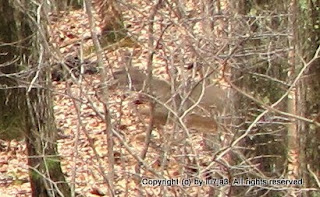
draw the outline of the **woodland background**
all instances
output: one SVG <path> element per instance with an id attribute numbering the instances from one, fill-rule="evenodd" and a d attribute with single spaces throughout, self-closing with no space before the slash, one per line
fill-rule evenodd
<path id="1" fill-rule="evenodd" d="M 182 0 L 62 0 L 1 0 L 0 5 L 0 137 L 2 146 L 0 154 L 0 196 L 222 196 L 320 196 L 320 111 L 320 0 Z M 227 179 L 231 181 L 235 178 L 264 180 L 275 179 L 303 179 L 303 185 L 250 185 L 236 186 L 231 184 L 203 186 L 144 186 L 140 183 L 143 178 L 156 179 Z"/>

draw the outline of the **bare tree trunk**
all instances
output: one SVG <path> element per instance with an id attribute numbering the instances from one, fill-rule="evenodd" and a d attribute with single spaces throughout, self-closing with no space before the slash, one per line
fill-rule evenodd
<path id="1" fill-rule="evenodd" d="M 77 9 L 81 8 L 82 4 L 83 4 L 83 0 L 51 0 L 51 3 L 53 7 L 53 9 L 57 14 L 61 11 L 65 11 L 71 9 Z"/>
<path id="2" fill-rule="evenodd" d="M 287 157 L 288 161 L 287 172 L 287 178 L 292 180 L 293 179 L 298 179 L 299 175 L 299 156 L 300 152 L 299 147 L 299 137 L 297 120 L 292 119 L 288 126 L 288 142 L 287 149 L 288 147 Z M 296 18 L 297 10 L 297 4 L 296 0 L 291 0 L 289 6 L 289 27 L 290 31 L 289 42 L 290 51 L 288 55 L 288 63 L 291 67 L 291 71 L 289 73 L 289 79 L 292 84 L 296 76 L 295 74 L 299 67 L 295 66 L 299 63 L 296 61 L 297 53 L 297 31 L 296 27 L 297 23 L 297 16 Z M 287 103 L 288 113 L 296 115 L 298 112 L 297 106 L 298 108 L 298 86 L 295 84 L 293 84 L 293 88 L 290 91 L 288 95 L 288 101 Z M 292 189 L 289 192 L 290 196 L 297 196 Z"/>
<path id="3" fill-rule="evenodd" d="M 65 180 L 61 167 L 60 159 L 57 153 L 56 139 L 57 133 L 53 116 L 51 94 L 49 90 L 44 88 L 32 88 L 27 94 L 27 102 L 29 114 L 27 114 L 26 143 L 29 157 L 28 158 L 28 164 L 30 168 L 29 172 L 32 192 L 32 196 L 36 197 L 41 196 L 54 196 L 52 195 L 67 197 L 65 196 L 70 196 L 70 189 Z"/>
<path id="4" fill-rule="evenodd" d="M 8 64 L 1 68 L 1 73 L 3 72 L 8 75 L 1 76 L 0 83 L 6 82 L 8 89 L 0 90 L 10 92 L 16 99 L 9 99 L 4 103 L 0 103 L 2 110 L 8 110 L 8 106 L 11 106 L 10 111 L 18 111 L 22 115 L 17 117 L 21 123 L 21 130 L 25 132 L 28 154 L 29 171 L 32 193 L 32 197 L 61 196 L 67 197 L 71 195 L 69 187 L 65 180 L 60 164 L 60 159 L 57 153 L 56 140 L 56 130 L 53 113 L 52 98 L 50 89 L 51 85 L 50 76 L 50 68 L 48 65 L 46 41 L 46 23 L 44 20 L 37 23 L 35 18 L 30 18 L 30 12 L 36 13 L 37 7 L 30 1 L 23 2 L 23 4 L 17 1 L 10 2 L 6 1 L 1 1 L 0 6 L 0 24 L 4 24 L 6 28 L 0 28 L 1 41 L 8 43 L 17 43 L 18 46 L 12 47 L 8 44 L 0 49 L 3 54 L 7 54 L 6 58 L 1 59 L 1 63 Z M 12 77 L 15 73 L 19 71 L 18 65 L 24 65 L 25 72 L 32 78 Z M 44 12 L 46 5 L 43 5 L 40 14 Z M 14 56 L 19 57 L 12 62 Z M 38 35 L 36 30 L 42 31 Z M 0 113 L 1 117 L 6 113 Z M 37 34 L 39 37 L 32 37 Z"/>
<path id="5" fill-rule="evenodd" d="M 18 71 L 18 67 L 15 63 L 15 56 L 14 56 L 17 52 L 17 47 L 6 43 L 11 43 L 17 40 L 19 36 L 14 22 L 14 10 L 12 6 L 6 1 L 0 1 L 0 38 L 1 42 L 0 51 L 0 114 L 0 139 L 3 140 L 10 141 L 14 139 L 18 139 L 23 137 L 24 128 L 24 122 L 25 114 L 21 112 L 20 108 L 25 108 L 25 103 L 19 98 L 25 94 L 25 92 L 22 88 L 17 88 L 18 84 L 14 78 L 8 76 Z"/>
<path id="6" fill-rule="evenodd" d="M 101 46 L 103 47 L 111 44 L 116 42 L 120 40 L 126 36 L 126 30 L 124 26 L 121 11 L 116 1 L 114 0 L 95 0 L 95 4 L 97 8 L 99 14 L 102 20 L 102 29 Z"/>
<path id="7" fill-rule="evenodd" d="M 299 26 L 303 26 L 306 28 L 300 28 L 299 31 L 300 52 L 301 51 L 306 62 L 313 61 L 306 75 L 304 83 L 299 85 L 306 91 L 306 101 L 301 103 L 306 105 L 305 113 L 304 117 L 313 117 L 314 120 L 320 122 L 320 101 L 319 103 L 320 95 L 320 58 L 315 57 L 315 52 L 319 50 L 320 34 L 320 28 L 314 28 L 320 25 L 320 21 L 319 20 L 320 14 L 318 10 L 320 6 L 320 1 L 307 1 L 307 9 L 300 9 L 299 12 Z M 319 177 L 317 178 L 314 174 L 320 174 L 320 164 L 319 166 L 320 154 L 319 148 L 320 146 L 320 127 L 315 127 L 309 124 L 305 125 L 299 123 L 299 127 L 303 132 L 300 137 L 301 151 L 300 157 L 301 165 L 301 172 L 306 188 L 310 188 L 319 187 Z M 303 196 L 317 196 L 320 191 L 305 191 Z M 303 94 L 301 94 L 303 100 L 304 99 Z"/>

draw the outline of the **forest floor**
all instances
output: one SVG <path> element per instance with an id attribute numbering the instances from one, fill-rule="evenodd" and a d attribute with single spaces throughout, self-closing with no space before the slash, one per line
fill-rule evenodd
<path id="1" fill-rule="evenodd" d="M 99 73 L 94 75 L 87 75 L 77 84 L 69 81 L 53 82 L 54 92 L 54 108 L 56 123 L 59 130 L 61 139 L 58 140 L 58 149 L 62 159 L 62 167 L 68 182 L 75 184 L 76 192 L 84 196 L 108 196 L 108 188 L 102 176 L 108 172 L 107 141 L 105 130 L 106 126 L 104 122 L 99 116 L 104 110 L 98 94 L 100 81 Z M 24 141 L 17 141 L 13 140 L 9 151 L 0 152 L 0 196 L 31 196 L 28 178 L 27 156 Z M 91 37 L 86 13 L 82 10 L 76 10 L 52 18 L 50 37 L 51 42 L 58 46 L 63 57 L 70 55 L 79 55 L 79 40 L 85 37 Z M 109 99 L 110 109 L 114 126 L 122 135 L 125 140 L 133 149 L 135 154 L 139 154 L 143 148 L 146 128 L 145 123 L 134 112 L 130 98 L 126 98 L 120 90 L 112 91 Z M 130 32 L 138 38 L 140 44 L 140 48 L 124 48 L 113 51 L 107 54 L 108 60 L 107 66 L 112 65 L 112 69 L 120 67 L 123 61 L 123 53 L 133 53 L 132 60 L 134 67 L 145 68 L 148 54 L 147 41 L 147 14 L 151 6 L 141 6 L 141 14 L 127 12 L 124 17 Z M 118 196 L 136 196 L 137 185 L 134 175 L 137 162 L 125 149 L 119 140 L 114 140 L 115 146 L 115 190 Z M 151 164 L 153 169 L 158 169 L 160 161 L 157 144 L 161 144 L 165 135 L 158 133 L 163 132 L 155 129 L 153 133 L 154 145 L 149 153 L 148 160 Z M 166 79 L 165 61 L 162 54 L 155 54 L 154 63 L 156 67 L 154 74 L 162 78 Z M 169 164 L 166 174 L 174 177 L 179 175 L 179 159 L 172 159 Z M 194 134 L 193 141 L 195 150 L 202 150 L 201 136 Z M 152 196 L 158 196 L 160 191 L 156 188 L 149 187 L 148 194 Z M 198 193 L 199 188 L 191 188 L 187 191 L 190 196 Z M 145 172 L 145 176 L 153 177 L 154 175 Z M 95 62 L 94 56 L 89 61 Z M 98 18 L 96 26 L 100 26 Z M 91 44 L 88 40 L 83 44 Z M 170 125 L 166 130 L 170 133 Z"/>

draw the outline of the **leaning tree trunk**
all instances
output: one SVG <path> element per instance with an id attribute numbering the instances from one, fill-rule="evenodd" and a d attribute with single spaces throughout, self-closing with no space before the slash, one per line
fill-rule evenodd
<path id="1" fill-rule="evenodd" d="M 51 0 L 51 4 L 53 5 L 53 10 L 55 10 L 58 14 L 61 11 L 65 11 L 71 9 L 79 9 L 81 8 L 83 4 L 83 0 Z"/>
<path id="2" fill-rule="evenodd" d="M 60 159 L 57 153 L 56 140 L 56 129 L 53 114 L 53 108 L 52 97 L 50 87 L 51 82 L 49 77 L 48 52 L 48 48 L 46 44 L 46 22 L 42 20 L 38 20 L 44 14 L 45 4 L 37 4 L 42 6 L 40 10 L 34 2 L 28 1 L 21 2 L 17 1 L 0 1 L 0 25 L 0 40 L 4 43 L 11 43 L 1 45 L 0 50 L 1 54 L 0 61 L 4 66 L 0 66 L 0 85 L 2 85 L 0 92 L 0 96 L 5 96 L 0 98 L 0 119 L 8 118 L 9 115 L 21 122 L 20 129 L 25 135 L 28 153 L 28 159 L 29 171 L 32 193 L 32 197 L 61 196 L 70 196 L 70 189 L 63 175 L 60 164 Z M 13 47 L 12 43 L 18 45 Z M 34 14 L 40 12 L 37 16 Z"/>
<path id="3" fill-rule="evenodd" d="M 95 0 L 94 2 L 100 16 L 102 20 L 102 32 L 101 43 L 102 47 L 104 47 L 119 41 L 127 35 L 127 33 L 123 23 L 123 19 L 122 14 L 120 8 L 118 4 L 115 0 Z"/>

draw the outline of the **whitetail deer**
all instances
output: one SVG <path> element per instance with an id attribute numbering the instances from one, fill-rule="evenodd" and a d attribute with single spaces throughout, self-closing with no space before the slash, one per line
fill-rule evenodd
<path id="1" fill-rule="evenodd" d="M 154 97 L 141 93 L 139 99 L 147 101 L 155 100 L 155 106 L 153 115 L 155 124 L 158 125 L 163 125 L 167 122 L 167 118 L 169 113 L 169 108 L 173 106 L 173 100 L 177 106 L 183 105 L 182 106 L 183 111 L 188 110 L 189 106 L 194 108 L 185 116 L 184 121 L 187 128 L 197 130 L 206 133 L 213 133 L 217 131 L 217 124 L 213 114 L 222 113 L 230 102 L 230 101 L 227 97 L 226 91 L 217 86 L 213 85 L 202 87 L 201 83 L 196 86 L 189 94 L 187 93 L 185 99 L 182 95 L 182 92 L 177 91 L 176 95 L 172 96 L 171 91 L 171 85 L 166 81 L 153 77 L 151 81 L 152 93 Z M 144 88 L 147 77 L 147 75 L 138 69 L 132 68 L 128 70 L 120 70 L 113 73 L 116 82 L 113 84 L 112 88 L 119 87 L 117 88 L 122 88 L 130 86 L 136 91 L 140 91 Z M 138 112 L 145 115 L 150 115 L 150 109 L 147 107 L 141 107 Z"/>

